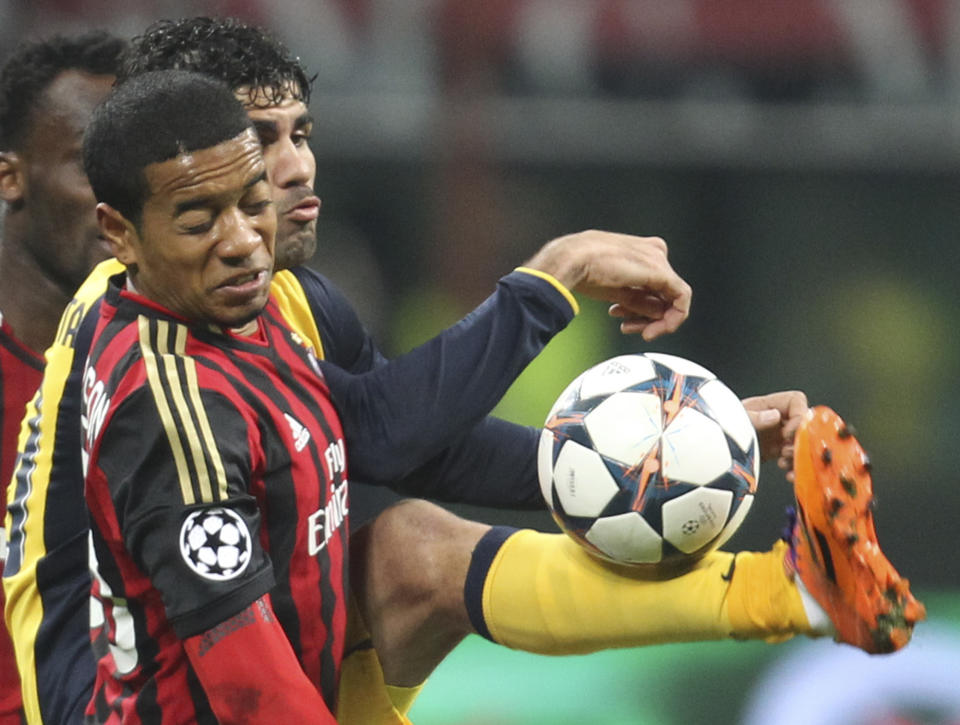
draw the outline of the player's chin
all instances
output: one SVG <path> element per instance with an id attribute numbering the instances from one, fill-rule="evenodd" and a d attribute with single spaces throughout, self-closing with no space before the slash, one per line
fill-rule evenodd
<path id="1" fill-rule="evenodd" d="M 210 320 L 220 326 L 234 329 L 243 327 L 258 317 L 265 307 L 269 298 L 269 290 L 261 295 L 257 295 L 243 302 L 218 306 L 211 311 Z"/>
<path id="2" fill-rule="evenodd" d="M 259 317 L 263 310 L 263 305 L 255 309 L 237 310 L 232 310 L 228 313 L 219 314 L 215 322 L 222 327 L 228 328 L 236 331 L 246 326 Z"/>
<path id="3" fill-rule="evenodd" d="M 293 225 L 287 224 L 278 232 L 275 253 L 275 270 L 288 269 L 303 264 L 311 258 L 315 252 L 317 244 L 316 233 L 316 220 L 305 224 Z"/>

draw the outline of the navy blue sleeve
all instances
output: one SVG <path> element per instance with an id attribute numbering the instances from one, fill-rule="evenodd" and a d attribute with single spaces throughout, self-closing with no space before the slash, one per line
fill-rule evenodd
<path id="1" fill-rule="evenodd" d="M 362 375 L 354 375 L 326 362 L 321 365 L 340 416 L 347 442 L 350 477 L 396 487 L 402 481 L 406 493 L 466 502 L 463 497 L 448 496 L 464 484 L 447 478 L 452 472 L 470 470 L 478 485 L 488 485 L 500 461 L 492 452 L 503 446 L 515 451 L 512 460 L 529 459 L 525 466 L 536 466 L 536 449 L 529 431 L 516 439 L 511 435 L 521 427 L 492 422 L 473 430 L 489 413 L 522 370 L 575 315 L 570 303 L 552 283 L 524 272 L 513 272 L 500 280 L 496 292 L 460 322 L 418 348 Z M 429 482 L 430 465 L 444 477 Z M 517 470 L 505 471 L 508 480 L 517 481 Z M 529 476 L 523 498 L 530 499 Z M 467 452 L 467 442 L 481 449 Z M 501 501 L 501 505 L 515 505 L 512 501 Z"/>
<path id="2" fill-rule="evenodd" d="M 324 359 L 351 373 L 363 373 L 385 363 L 386 359 L 359 319 L 354 309 L 343 293 L 329 279 L 309 268 L 301 266 L 291 270 L 303 288 L 324 347 Z"/>
<path id="3" fill-rule="evenodd" d="M 540 429 L 508 422 L 491 416 L 484 419 L 464 436 L 425 464 L 390 486 L 399 493 L 448 502 L 474 505 L 500 509 L 542 510 L 545 506 L 540 488 L 537 470 L 537 448 L 539 443 Z"/>

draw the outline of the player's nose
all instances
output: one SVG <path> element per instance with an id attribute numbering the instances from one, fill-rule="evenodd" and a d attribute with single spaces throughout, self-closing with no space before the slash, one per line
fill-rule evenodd
<path id="1" fill-rule="evenodd" d="M 272 163 L 268 164 L 268 175 L 275 186 L 282 188 L 294 186 L 312 186 L 315 172 L 315 161 L 312 152 L 306 144 L 296 145 L 291 138 L 286 138 L 274 144 Z"/>

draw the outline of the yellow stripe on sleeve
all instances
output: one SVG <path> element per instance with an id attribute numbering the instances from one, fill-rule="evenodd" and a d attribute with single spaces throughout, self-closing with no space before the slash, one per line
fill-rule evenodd
<path id="1" fill-rule="evenodd" d="M 579 313 L 580 309 L 578 303 L 573 295 L 567 288 L 554 277 L 548 273 L 535 269 L 521 266 L 514 270 L 540 278 L 548 282 L 558 290 L 570 304 L 575 315 Z"/>
<path id="2" fill-rule="evenodd" d="M 184 358 L 188 389 L 193 407 L 196 411 L 204 448 L 208 451 L 214 471 L 218 495 L 216 500 L 225 500 L 227 496 L 227 479 L 220 452 L 211 428 L 208 416 L 200 398 L 195 359 L 188 357 Z M 182 325 L 180 329 L 185 335 L 186 330 Z"/>
<path id="3" fill-rule="evenodd" d="M 186 455 L 168 402 L 160 375 L 160 366 L 156 352 L 150 339 L 150 319 L 141 315 L 138 319 L 139 340 L 147 374 L 147 379 L 161 418 L 162 423 L 172 450 L 184 501 L 188 505 L 196 502 L 187 464 Z"/>
<path id="4" fill-rule="evenodd" d="M 158 347 L 167 377 L 167 387 L 180 419 L 197 476 L 201 502 L 215 501 L 213 490 L 214 478 L 220 499 L 226 495 L 226 477 L 219 451 L 200 397 L 195 360 L 186 355 L 187 330 L 185 326 L 157 320 L 158 336 Z M 168 428 L 168 436 L 175 436 L 179 439 L 179 430 Z M 177 362 L 183 362 L 185 380 L 181 378 Z M 174 334 L 173 350 L 168 349 L 172 330 Z M 206 464 L 208 454 L 213 470 Z M 185 485 L 181 478 L 181 488 Z"/>

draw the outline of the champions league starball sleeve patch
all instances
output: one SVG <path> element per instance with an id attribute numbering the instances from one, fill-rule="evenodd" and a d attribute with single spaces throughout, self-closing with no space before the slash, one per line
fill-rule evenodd
<path id="1" fill-rule="evenodd" d="M 192 570 L 204 578 L 217 581 L 231 580 L 243 573 L 250 561 L 252 553 L 252 541 L 246 522 L 234 511 L 221 507 L 211 507 L 194 511 L 185 519 L 180 532 L 180 549 L 183 559 Z"/>

